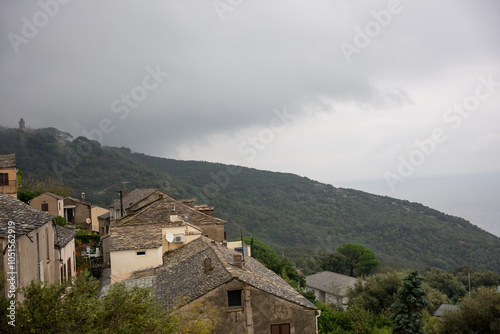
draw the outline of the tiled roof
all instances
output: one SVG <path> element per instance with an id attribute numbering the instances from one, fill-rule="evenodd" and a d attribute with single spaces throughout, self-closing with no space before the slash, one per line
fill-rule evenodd
<path id="1" fill-rule="evenodd" d="M 64 247 L 75 237 L 76 233 L 74 229 L 71 229 L 60 226 L 56 224 L 55 227 L 55 238 L 54 243 L 57 247 L 62 248 Z"/>
<path id="2" fill-rule="evenodd" d="M 164 264 L 156 269 L 153 287 L 157 298 L 167 310 L 174 308 L 182 303 L 187 303 L 234 279 L 238 280 L 273 295 L 308 308 L 316 308 L 312 303 L 300 294 L 277 275 L 255 259 L 246 257 L 242 268 L 236 267 L 233 262 L 234 255 L 238 253 L 219 244 L 205 237 L 201 237 L 191 242 L 186 244 L 164 256 Z M 204 273 L 204 262 L 205 258 L 210 258 L 212 268 L 208 273 Z"/>
<path id="3" fill-rule="evenodd" d="M 225 224 L 226 221 L 213 217 L 207 215 L 197 210 L 168 197 L 165 197 L 149 204 L 139 210 L 124 217 L 115 222 L 115 226 L 155 224 L 162 224 L 170 222 L 170 216 L 177 216 L 183 220 L 194 225 L 213 224 L 211 223 L 221 224 Z"/>
<path id="4" fill-rule="evenodd" d="M 8 154 L 6 155 L 0 155 L 0 168 L 9 168 L 16 167 L 16 163 L 15 154 Z"/>
<path id="5" fill-rule="evenodd" d="M 19 200 L 0 192 L 0 237 L 7 237 L 8 233 L 8 222 L 12 220 L 15 224 L 15 230 L 17 236 L 26 234 L 46 224 L 48 222 L 50 222 L 56 217 L 48 213 L 37 210 Z"/>
<path id="6" fill-rule="evenodd" d="M 353 286 L 358 279 L 352 277 L 328 271 L 324 271 L 316 274 L 311 275 L 306 277 L 306 286 L 309 287 L 326 292 L 339 296 L 346 296 L 347 290 L 348 288 Z"/>

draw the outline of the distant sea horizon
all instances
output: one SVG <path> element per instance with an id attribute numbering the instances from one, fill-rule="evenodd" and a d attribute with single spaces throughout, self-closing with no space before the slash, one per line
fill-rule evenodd
<path id="1" fill-rule="evenodd" d="M 386 196 L 419 203 L 447 214 L 460 217 L 500 238 L 500 174 L 454 176 L 421 178 L 409 178 L 403 183 L 398 183 L 393 192 L 383 179 L 371 181 L 341 182 L 331 183 L 336 187 L 355 189 L 378 195 Z"/>

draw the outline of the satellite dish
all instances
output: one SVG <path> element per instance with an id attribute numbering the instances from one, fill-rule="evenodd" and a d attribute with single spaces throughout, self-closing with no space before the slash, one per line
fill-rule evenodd
<path id="1" fill-rule="evenodd" d="M 87 224 L 90 224 L 91 223 L 91 219 L 89 218 L 87 218 L 86 221 Z"/>
<path id="2" fill-rule="evenodd" d="M 166 240 L 170 243 L 171 241 L 172 243 L 174 239 L 174 235 L 171 233 L 167 233 L 166 236 Z"/>

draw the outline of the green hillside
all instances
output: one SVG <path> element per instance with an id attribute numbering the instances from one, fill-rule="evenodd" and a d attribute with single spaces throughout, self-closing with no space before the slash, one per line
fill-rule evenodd
<path id="1" fill-rule="evenodd" d="M 382 259 L 391 260 L 410 265 L 428 265 L 448 269 L 463 265 L 469 265 L 481 269 L 500 271 L 500 238 L 488 233 L 460 218 L 450 216 L 419 204 L 371 194 L 355 190 L 338 188 L 292 174 L 271 172 L 207 162 L 173 160 L 132 153 L 129 149 L 101 147 L 97 142 L 80 137 L 71 142 L 63 140 L 64 133 L 52 128 L 29 132 L 7 129 L 0 130 L 0 154 L 16 153 L 18 167 L 26 174 L 42 178 L 62 178 L 63 182 L 72 187 L 76 196 L 85 190 L 88 201 L 105 206 L 117 198 L 117 189 L 159 188 L 179 198 L 196 198 L 199 204 L 204 203 L 215 206 L 217 216 L 230 222 L 225 226 L 229 238 L 238 237 L 240 226 L 246 235 L 251 235 L 276 248 L 305 253 L 312 249 L 334 250 L 338 246 L 347 242 L 361 243 L 374 251 Z"/>

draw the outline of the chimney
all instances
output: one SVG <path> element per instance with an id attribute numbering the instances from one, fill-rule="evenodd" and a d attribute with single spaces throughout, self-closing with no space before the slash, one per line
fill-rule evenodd
<path id="1" fill-rule="evenodd" d="M 234 254 L 233 262 L 234 266 L 239 267 L 237 268 L 242 268 L 243 264 L 243 255 L 241 254 Z"/>
<path id="2" fill-rule="evenodd" d="M 204 273 L 207 274 L 208 272 L 212 270 L 211 259 L 207 257 L 207 258 L 204 259 Z"/>
<path id="3" fill-rule="evenodd" d="M 82 192 L 81 195 L 81 201 L 84 202 L 85 202 L 85 192 Z"/>
<path id="4" fill-rule="evenodd" d="M 128 196 L 128 191 L 126 188 L 123 193 L 123 196 Z"/>

